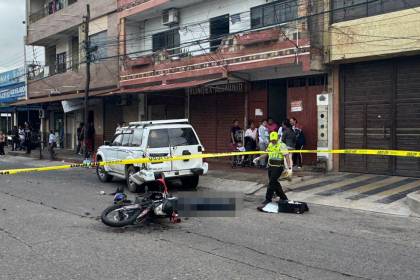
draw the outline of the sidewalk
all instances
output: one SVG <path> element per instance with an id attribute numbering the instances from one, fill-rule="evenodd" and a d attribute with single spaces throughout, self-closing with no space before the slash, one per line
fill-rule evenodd
<path id="1" fill-rule="evenodd" d="M 82 155 L 80 155 L 76 154 L 74 150 L 60 149 L 55 149 L 56 155 L 56 161 L 63 161 L 73 163 L 82 163 L 84 159 Z M 10 155 L 11 156 L 17 156 L 30 157 L 36 159 L 40 159 L 40 152 L 39 148 L 36 149 L 31 151 L 31 154 L 26 154 L 26 152 L 24 151 L 11 151 L 10 147 L 6 147 L 5 150 L 6 154 Z M 47 148 L 42 149 L 42 159 L 46 160 L 50 160 L 50 155 Z"/>

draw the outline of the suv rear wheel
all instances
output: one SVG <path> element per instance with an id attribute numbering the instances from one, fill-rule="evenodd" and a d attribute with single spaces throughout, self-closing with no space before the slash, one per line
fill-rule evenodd
<path id="1" fill-rule="evenodd" d="M 113 176 L 108 174 L 106 171 L 104 166 L 97 165 L 96 170 L 97 175 L 98 179 L 102 182 L 110 182 L 113 178 Z M 103 159 L 99 158 L 97 160 L 98 163 L 102 162 L 102 160 Z"/>
<path id="2" fill-rule="evenodd" d="M 199 181 L 199 176 L 197 175 L 193 175 L 195 176 L 190 176 L 181 178 L 182 185 L 190 189 L 196 189 L 198 185 Z"/>
<path id="3" fill-rule="evenodd" d="M 130 176 L 134 174 L 139 171 L 135 168 L 135 167 L 131 165 L 132 166 L 128 166 L 126 170 L 126 181 L 127 187 L 129 191 L 135 193 L 140 191 L 140 187 L 142 186 L 137 185 L 135 182 L 130 179 Z"/>

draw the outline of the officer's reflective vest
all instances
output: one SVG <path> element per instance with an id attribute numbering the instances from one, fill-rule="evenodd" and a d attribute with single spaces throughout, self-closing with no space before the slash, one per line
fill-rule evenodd
<path id="1" fill-rule="evenodd" d="M 279 140 L 276 144 L 270 143 L 267 149 L 269 160 L 268 162 L 269 166 L 283 166 L 284 164 L 284 154 L 287 154 L 287 149 L 288 151 L 286 144 L 280 141 Z"/>

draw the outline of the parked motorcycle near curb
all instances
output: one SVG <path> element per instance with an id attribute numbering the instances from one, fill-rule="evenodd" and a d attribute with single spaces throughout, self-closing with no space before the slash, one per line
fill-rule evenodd
<path id="1" fill-rule="evenodd" d="M 170 222 L 175 223 L 181 222 L 181 220 L 178 216 L 177 209 L 177 204 L 178 198 L 170 195 L 163 174 L 162 174 L 161 178 L 157 179 L 160 191 L 149 192 L 146 187 L 145 195 L 136 197 L 134 202 L 127 199 L 127 195 L 123 192 L 117 192 L 114 197 L 114 205 L 107 208 L 102 212 L 101 219 L 104 224 L 113 227 L 122 227 L 130 225 L 136 225 L 144 223 L 146 221 L 158 218 L 169 218 Z"/>

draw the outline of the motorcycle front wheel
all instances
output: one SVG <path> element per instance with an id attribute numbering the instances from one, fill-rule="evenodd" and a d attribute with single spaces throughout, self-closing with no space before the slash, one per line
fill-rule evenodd
<path id="1" fill-rule="evenodd" d="M 123 208 L 123 206 L 119 205 L 114 205 L 107 208 L 102 212 L 101 219 L 104 224 L 109 226 L 112 227 L 122 227 L 134 224 L 137 218 L 140 214 L 142 210 L 143 209 L 136 208 L 138 209 L 122 210 L 118 210 Z"/>

